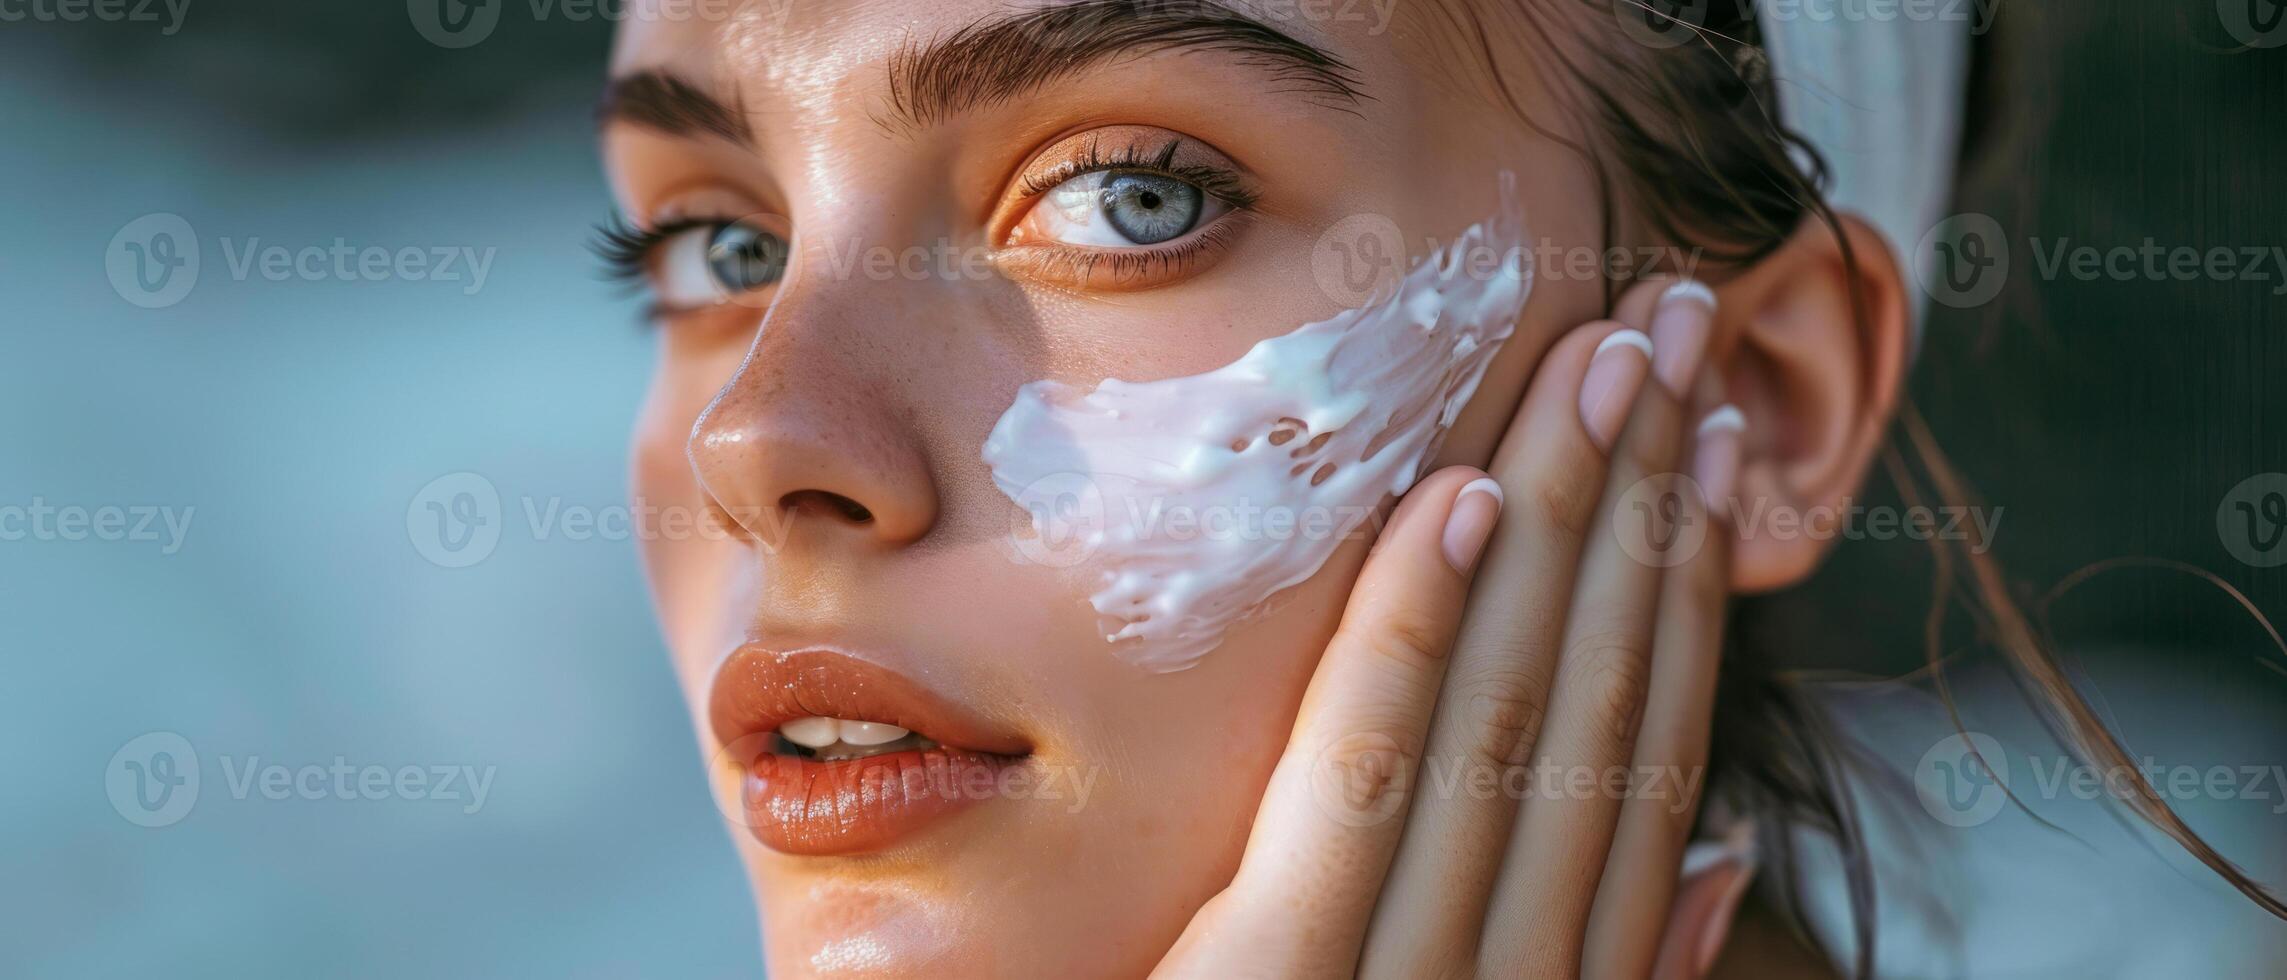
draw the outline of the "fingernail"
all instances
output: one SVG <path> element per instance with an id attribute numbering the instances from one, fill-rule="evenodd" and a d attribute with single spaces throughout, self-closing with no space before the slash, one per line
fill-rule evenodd
<path id="1" fill-rule="evenodd" d="M 1655 345 L 1650 337 L 1634 329 L 1622 329 L 1605 338 L 1597 347 L 1583 382 L 1580 407 L 1583 424 L 1599 448 L 1608 452 L 1620 431 L 1651 367 Z"/>
<path id="2" fill-rule="evenodd" d="M 1724 404 L 1708 414 L 1699 425 L 1693 467 L 1693 478 L 1701 488 L 1709 514 L 1723 516 L 1736 489 L 1743 451 L 1743 434 L 1746 424 L 1744 414 L 1734 405 Z"/>
<path id="3" fill-rule="evenodd" d="M 1698 934 L 1692 944 L 1693 977 L 1704 977 L 1710 972 L 1727 938 L 1743 898 L 1752 882 L 1758 863 L 1754 821 L 1743 821 L 1730 828 L 1721 841 L 1696 843 L 1687 848 L 1681 876 L 1688 881 L 1697 875 L 1728 874 L 1729 879 L 1701 922 Z"/>
<path id="4" fill-rule="evenodd" d="M 1653 372 L 1669 390 L 1681 396 L 1686 394 L 1705 354 L 1717 305 L 1713 291 L 1697 280 L 1683 279 L 1673 284 L 1663 292 L 1656 306 L 1651 327 L 1651 336 L 1658 351 Z"/>
<path id="5" fill-rule="evenodd" d="M 1484 548 L 1496 522 L 1504 500 L 1499 484 L 1491 478 L 1480 478 L 1467 484 L 1460 490 L 1451 507 L 1442 538 L 1442 548 L 1445 559 L 1457 571 L 1465 574 L 1470 572 Z"/>

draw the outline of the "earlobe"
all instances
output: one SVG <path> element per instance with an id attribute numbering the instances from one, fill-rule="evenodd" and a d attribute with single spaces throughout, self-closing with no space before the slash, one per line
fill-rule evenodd
<path id="1" fill-rule="evenodd" d="M 1879 234 L 1863 221 L 1840 214 L 1842 236 L 1818 219 L 1808 220 L 1784 245 L 1720 287 L 1714 357 L 1722 372 L 1727 399 L 1747 415 L 1745 455 L 1730 513 L 1740 540 L 1735 548 L 1731 587 L 1738 592 L 1767 591 L 1793 585 L 1811 574 L 1837 536 L 1835 531 L 1889 430 L 1911 343 L 1910 314 L 1898 262 Z"/>

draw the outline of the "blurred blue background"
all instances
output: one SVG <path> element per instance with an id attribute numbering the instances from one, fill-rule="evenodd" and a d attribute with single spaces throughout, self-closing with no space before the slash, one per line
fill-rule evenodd
<path id="1" fill-rule="evenodd" d="M 0 364 L 0 505 L 120 509 L 114 541 L 20 532 L 0 544 L 0 623 L 6 623 L 0 764 L 10 776 L 0 866 L 0 972 L 15 977 L 757 976 L 753 907 L 701 778 L 690 726 L 650 617 L 631 543 L 534 533 L 521 501 L 602 510 L 624 502 L 624 436 L 652 356 L 633 301 L 600 281 L 585 242 L 607 208 L 588 115 L 610 28 L 578 23 L 451 53 L 422 42 L 397 4 L 368 12 L 191 8 L 179 34 L 136 23 L 0 24 L 0 168 L 6 343 Z M 493 256 L 484 282 L 347 278 L 234 278 L 230 258 L 250 247 L 331 248 L 338 238 L 352 247 L 470 248 Z M 195 286 L 163 309 L 133 306 L 106 273 L 114 233 L 159 211 L 186 220 L 202 253 Z M 451 569 L 425 559 L 407 518 L 425 484 L 465 470 L 497 488 L 501 537 L 482 561 Z M 114 806 L 115 751 L 149 731 L 179 734 L 201 770 L 195 804 L 166 826 L 140 827 Z M 251 767 L 332 765 L 471 768 L 492 774 L 481 807 L 467 783 L 371 800 L 321 774 L 320 800 L 232 787 Z M 173 554 L 161 521 L 137 541 L 135 508 L 164 508 L 189 524 Z M 301 25 L 331 25 L 305 43 Z"/>

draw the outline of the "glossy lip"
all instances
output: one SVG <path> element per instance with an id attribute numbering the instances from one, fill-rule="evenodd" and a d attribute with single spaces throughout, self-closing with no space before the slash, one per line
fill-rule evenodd
<path id="1" fill-rule="evenodd" d="M 710 724 L 723 756 L 742 768 L 736 816 L 758 842 L 778 852 L 801 855 L 851 854 L 881 849 L 946 815 L 992 798 L 998 774 L 1030 754 L 1031 744 L 899 672 L 829 648 L 780 652 L 758 643 L 736 649 L 717 672 L 709 693 Z M 896 724 L 939 744 L 935 747 L 832 762 L 775 753 L 779 725 L 807 715 Z"/>

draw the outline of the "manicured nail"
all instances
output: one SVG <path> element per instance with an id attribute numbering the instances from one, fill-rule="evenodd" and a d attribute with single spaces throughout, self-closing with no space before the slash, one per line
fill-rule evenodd
<path id="1" fill-rule="evenodd" d="M 1699 425 L 1693 467 L 1693 478 L 1701 487 L 1709 514 L 1720 516 L 1725 514 L 1736 488 L 1743 452 L 1743 434 L 1746 424 L 1744 414 L 1734 405 L 1724 404 L 1707 415 Z"/>
<path id="2" fill-rule="evenodd" d="M 1460 490 L 1451 507 L 1442 538 L 1442 551 L 1449 565 L 1459 572 L 1466 574 L 1470 572 L 1484 548 L 1496 523 L 1504 498 L 1499 484 L 1491 478 L 1480 478 L 1467 484 Z"/>
<path id="3" fill-rule="evenodd" d="M 1687 848 L 1681 877 L 1688 881 L 1698 876 L 1718 874 L 1729 876 L 1722 891 L 1701 921 L 1697 937 L 1692 942 L 1692 976 L 1704 977 L 1710 972 L 1727 938 L 1739 907 L 1754 877 L 1758 861 L 1754 822 L 1743 821 L 1730 828 L 1721 841 L 1696 843 Z"/>
<path id="4" fill-rule="evenodd" d="M 1695 280 L 1683 279 L 1668 287 L 1659 298 L 1651 325 L 1651 335 L 1658 350 L 1653 371 L 1664 386 L 1680 396 L 1686 395 L 1705 355 L 1717 306 L 1714 294 L 1707 286 Z"/>
<path id="5" fill-rule="evenodd" d="M 1605 338 L 1595 351 L 1583 382 L 1580 405 L 1582 423 L 1599 448 L 1608 452 L 1626 420 L 1653 362 L 1654 344 L 1650 336 L 1632 329 L 1622 329 Z"/>

